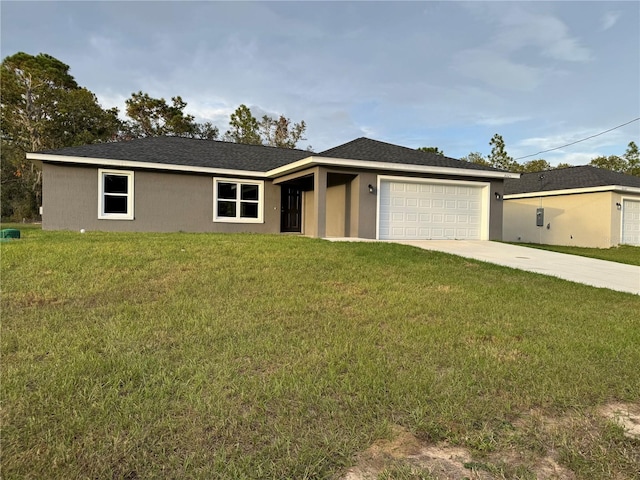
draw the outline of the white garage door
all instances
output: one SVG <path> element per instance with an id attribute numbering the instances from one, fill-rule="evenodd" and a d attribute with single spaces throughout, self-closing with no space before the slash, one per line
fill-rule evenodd
<path id="1" fill-rule="evenodd" d="M 382 180 L 380 184 L 379 199 L 379 239 L 468 239 L 477 240 L 482 239 L 483 223 L 483 187 L 469 184 L 423 183 L 389 180 Z"/>
<path id="2" fill-rule="evenodd" d="M 632 200 L 623 200 L 622 219 L 622 244 L 640 245 L 640 201 Z"/>

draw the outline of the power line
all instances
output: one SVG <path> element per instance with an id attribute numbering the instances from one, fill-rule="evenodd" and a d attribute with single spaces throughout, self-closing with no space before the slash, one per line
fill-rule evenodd
<path id="1" fill-rule="evenodd" d="M 557 147 L 546 150 L 541 151 L 536 153 L 516 158 L 513 160 L 519 160 L 530 157 L 535 156 L 570 146 L 599 136 L 617 129 L 637 121 L 640 120 L 640 117 L 638 117 L 625 123 L 609 129 L 604 131 L 570 143 Z"/>

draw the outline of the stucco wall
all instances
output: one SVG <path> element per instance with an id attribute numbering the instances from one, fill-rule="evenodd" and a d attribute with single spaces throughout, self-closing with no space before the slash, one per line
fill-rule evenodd
<path id="1" fill-rule="evenodd" d="M 489 240 L 499 241 L 503 240 L 503 236 L 504 202 L 502 198 L 504 184 L 502 180 L 494 180 L 496 179 L 490 181 L 490 191 L 489 214 Z M 501 196 L 498 200 L 495 195 L 497 193 Z"/>
<path id="2" fill-rule="evenodd" d="M 134 220 L 98 220 L 98 168 L 89 166 L 70 166 L 44 163 L 43 168 L 43 229 L 135 231 L 245 232 L 280 233 L 280 187 L 269 180 L 264 180 L 264 223 L 213 223 L 213 175 L 186 174 L 137 170 L 134 175 Z M 303 234 L 309 236 L 347 236 L 376 239 L 377 187 L 378 175 L 397 175 L 397 172 L 375 171 L 356 171 L 349 169 L 315 167 L 290 177 L 314 175 L 312 190 L 303 192 Z M 502 239 L 502 214 L 503 202 L 495 199 L 494 192 L 502 193 L 502 180 L 476 179 L 491 184 L 489 223 L 489 236 L 493 241 Z M 470 181 L 468 177 L 435 176 L 429 178 Z M 373 185 L 376 190 L 371 194 L 368 185 Z M 327 183 L 327 175 L 332 175 L 331 182 Z M 403 173 L 402 176 L 419 176 Z"/>
<path id="3" fill-rule="evenodd" d="M 43 228 L 51 230 L 65 229 L 70 230 L 134 231 L 152 231 L 165 232 L 178 231 L 201 232 L 239 232 L 278 233 L 280 229 L 280 188 L 265 179 L 264 186 L 264 223 L 252 224 L 213 222 L 213 177 L 209 175 L 179 174 L 147 171 L 134 171 L 134 220 L 110 220 L 98 219 L 98 167 L 67 166 L 44 163 L 43 168 Z"/>
<path id="4" fill-rule="evenodd" d="M 316 226 L 316 217 L 314 211 L 314 190 L 303 192 L 303 231 L 302 233 L 306 236 L 315 237 L 317 229 Z"/>
<path id="5" fill-rule="evenodd" d="M 511 199 L 504 201 L 504 216 L 503 237 L 504 241 L 602 248 L 607 248 L 618 244 L 620 236 L 620 214 L 615 205 L 619 195 L 608 192 L 599 192 L 568 195 L 561 195 L 533 198 Z M 536 208 L 544 208 L 544 226 L 536 227 Z"/>
<path id="6" fill-rule="evenodd" d="M 356 220 L 357 227 L 356 234 L 351 235 L 361 238 L 375 239 L 377 226 L 376 222 L 377 208 L 377 198 L 378 192 L 374 190 L 373 195 L 369 191 L 368 184 L 377 188 L 377 173 L 366 172 L 359 175 L 357 184 L 354 182 L 352 189 L 352 205 L 356 206 L 352 212 Z"/>
<path id="7" fill-rule="evenodd" d="M 326 200 L 327 204 L 326 211 L 326 237 L 346 237 L 347 191 L 347 184 L 342 184 L 333 186 L 327 188 Z"/>

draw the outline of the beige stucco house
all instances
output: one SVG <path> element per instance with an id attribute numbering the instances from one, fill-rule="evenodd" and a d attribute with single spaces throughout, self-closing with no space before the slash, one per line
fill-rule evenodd
<path id="1" fill-rule="evenodd" d="M 505 179 L 503 241 L 601 248 L 607 248 L 621 244 L 640 245 L 640 178 L 590 166 L 581 166 L 542 172 L 523 174 L 520 179 Z"/>

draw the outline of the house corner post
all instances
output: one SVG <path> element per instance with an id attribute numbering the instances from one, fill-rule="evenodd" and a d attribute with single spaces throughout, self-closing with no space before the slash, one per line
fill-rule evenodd
<path id="1" fill-rule="evenodd" d="M 314 198 L 314 208 L 316 216 L 316 236 L 323 239 L 326 235 L 326 201 L 327 179 L 327 173 L 326 169 L 322 167 L 318 167 L 314 175 L 314 189 L 315 193 Z"/>

